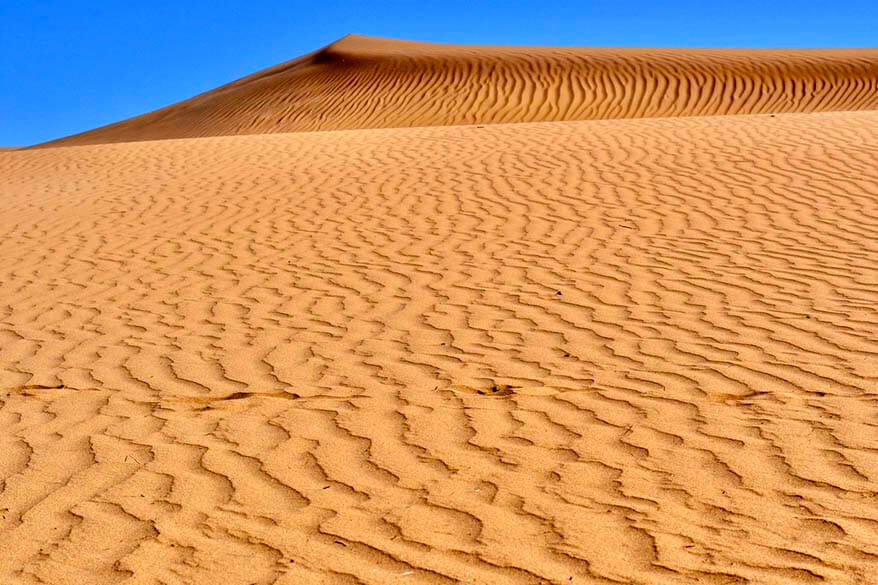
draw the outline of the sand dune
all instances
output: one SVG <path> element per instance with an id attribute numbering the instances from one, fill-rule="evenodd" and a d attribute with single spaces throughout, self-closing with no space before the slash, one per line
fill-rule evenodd
<path id="1" fill-rule="evenodd" d="M 248 77 L 180 103 L 128 120 L 48 144 L 73 145 L 211 136 L 350 129 L 551 121 L 878 109 L 878 49 L 840 50 L 723 50 L 456 46 L 391 40 L 352 35 L 311 54 Z"/>
<path id="2" fill-rule="evenodd" d="M 3 208 L 0 223 L 0 579 L 4 583 L 367 583 L 866 584 L 878 576 L 878 165 L 878 112 L 850 112 L 517 124 L 240 136 L 0 152 Z M 339 52 L 251 79 L 174 109 L 82 136 L 79 141 L 389 124 L 461 123 L 475 110 L 438 114 L 410 100 L 399 76 L 400 106 L 323 118 L 348 108 L 344 85 L 381 68 L 383 54 L 319 85 L 327 69 L 339 68 Z M 700 62 L 732 75 L 790 67 L 789 101 L 741 83 L 742 100 L 720 99 L 716 89 L 661 101 L 649 90 L 627 100 L 568 98 L 571 108 L 541 112 L 537 95 L 516 89 L 512 105 L 478 109 L 492 121 L 521 120 L 519 105 L 535 99 L 534 118 L 640 115 L 866 107 L 876 92 L 838 72 L 856 67 L 855 53 L 758 54 L 744 60 L 727 51 Z M 270 105 L 289 79 L 312 79 L 302 92 L 342 94 L 269 128 L 255 122 L 263 106 L 227 116 L 233 102 Z M 516 65 L 576 62 L 609 54 L 546 51 Z M 849 89 L 802 90 L 819 70 Z M 671 69 L 681 52 L 656 56 Z M 644 79 L 627 51 L 631 79 Z M 513 68 L 481 72 L 500 79 Z"/>

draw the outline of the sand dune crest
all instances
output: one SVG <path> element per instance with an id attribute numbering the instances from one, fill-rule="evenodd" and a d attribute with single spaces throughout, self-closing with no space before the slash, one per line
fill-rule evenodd
<path id="1" fill-rule="evenodd" d="M 656 117 L 878 109 L 878 50 L 732 50 L 506 47 L 440 45 L 351 35 L 321 50 L 165 108 L 121 122 L 48 143 L 52 145 L 75 145 L 210 136 L 348 129 Z"/>

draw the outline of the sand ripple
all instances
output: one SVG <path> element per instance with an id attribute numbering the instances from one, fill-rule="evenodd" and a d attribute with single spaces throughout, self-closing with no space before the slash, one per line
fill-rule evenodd
<path id="1" fill-rule="evenodd" d="M 832 50 L 726 50 L 456 46 L 398 41 L 352 35 L 309 55 L 266 70 L 185 101 L 142 116 L 60 140 L 52 144 L 74 145 L 190 137 L 328 130 L 499 123 L 798 112 L 845 111 L 878 109 L 878 49 Z"/>
<path id="2" fill-rule="evenodd" d="M 0 579 L 5 583 L 590 583 L 731 584 L 869 583 L 878 573 L 878 310 L 878 114 L 865 112 L 552 123 L 207 138 L 0 153 L 0 454 Z"/>

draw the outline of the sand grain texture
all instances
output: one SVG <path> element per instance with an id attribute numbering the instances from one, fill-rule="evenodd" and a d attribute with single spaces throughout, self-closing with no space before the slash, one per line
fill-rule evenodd
<path id="1" fill-rule="evenodd" d="M 867 584 L 878 575 L 878 169 L 878 114 L 873 111 L 408 128 L 199 138 L 1 152 L 0 171 L 0 583 L 298 584 L 309 583 Z"/>

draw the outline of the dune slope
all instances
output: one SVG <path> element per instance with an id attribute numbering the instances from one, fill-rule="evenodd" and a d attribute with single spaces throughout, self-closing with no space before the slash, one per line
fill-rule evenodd
<path id="1" fill-rule="evenodd" d="M 319 51 L 160 110 L 47 144 L 74 145 L 209 136 L 350 129 L 573 120 L 878 109 L 878 50 L 730 50 L 508 47 L 440 45 L 357 36 L 349 36 Z"/>
<path id="2" fill-rule="evenodd" d="M 495 125 L 229 137 L 0 152 L 3 206 L 0 224 L 0 582 L 8 583 L 149 583 L 304 584 L 313 583 L 864 584 L 878 575 L 878 339 L 878 113 L 863 112 Z M 186 132 L 208 131 L 196 115 Z"/>

